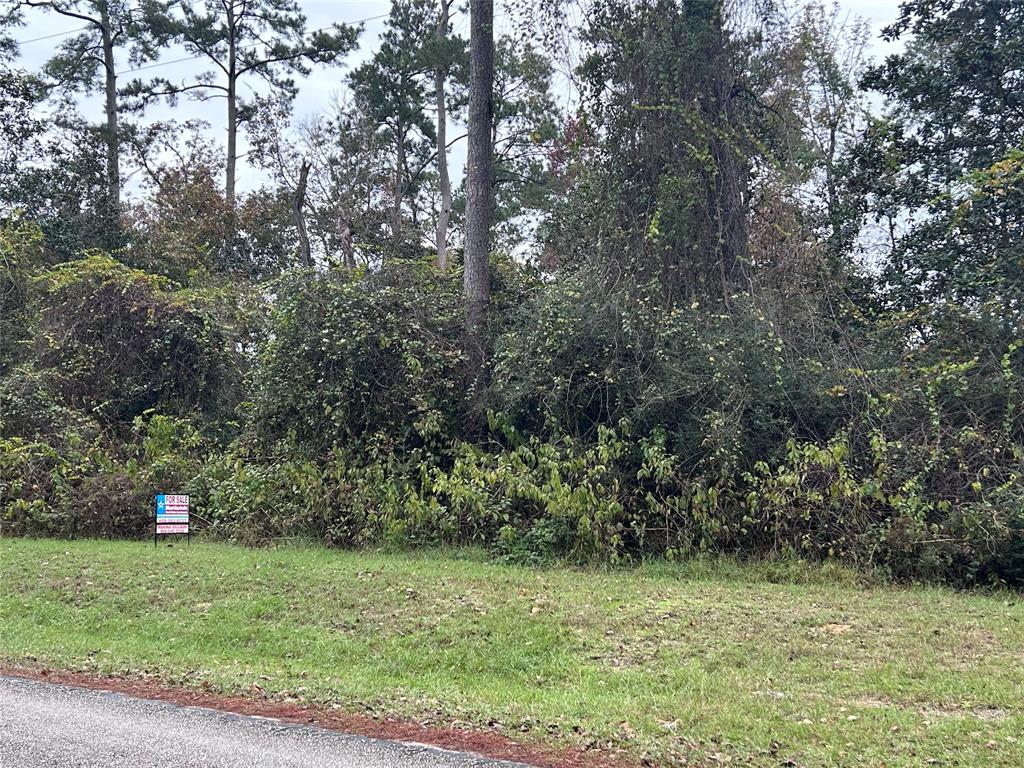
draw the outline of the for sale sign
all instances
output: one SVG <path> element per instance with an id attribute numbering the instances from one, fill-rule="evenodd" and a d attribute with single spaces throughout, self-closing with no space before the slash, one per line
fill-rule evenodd
<path id="1" fill-rule="evenodd" d="M 156 515 L 155 524 L 155 535 L 168 534 L 189 534 L 189 495 L 158 494 L 155 498 Z"/>

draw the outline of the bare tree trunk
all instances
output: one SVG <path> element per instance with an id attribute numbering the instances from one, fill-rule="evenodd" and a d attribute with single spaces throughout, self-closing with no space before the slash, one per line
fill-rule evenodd
<path id="1" fill-rule="evenodd" d="M 437 110 L 437 163 L 441 202 L 437 220 L 435 238 L 438 268 L 443 271 L 447 268 L 447 240 L 452 204 L 452 192 L 448 168 L 446 130 L 446 113 L 445 90 L 446 67 L 440 60 L 434 74 L 435 95 Z M 443 50 L 447 38 L 451 0 L 440 0 L 440 10 L 437 28 L 437 38 L 439 49 Z"/>
<path id="2" fill-rule="evenodd" d="M 298 233 L 300 249 L 300 264 L 305 267 L 312 267 L 311 249 L 303 211 L 305 204 L 306 191 L 310 164 L 307 160 L 303 159 L 300 168 L 300 174 L 293 202 L 293 219 Z"/>
<path id="3" fill-rule="evenodd" d="M 228 94 L 227 143 L 227 150 L 225 184 L 225 198 L 230 210 L 234 210 L 236 206 L 236 177 L 237 155 L 237 106 L 234 80 L 231 82 Z"/>
<path id="4" fill-rule="evenodd" d="M 236 204 L 237 133 L 238 127 L 237 104 L 237 91 L 236 36 L 234 10 L 233 5 L 228 2 L 227 9 L 229 45 L 227 75 L 227 148 L 225 186 L 225 196 L 230 215 L 234 215 Z M 232 235 L 234 228 L 232 223 Z"/>
<path id="5" fill-rule="evenodd" d="M 404 174 L 406 159 L 405 153 L 404 128 L 400 120 L 396 132 L 397 137 L 396 144 L 396 163 L 394 171 L 394 198 L 392 211 L 393 249 L 396 256 L 400 252 L 402 240 L 402 201 L 405 193 Z"/>
<path id="6" fill-rule="evenodd" d="M 489 257 L 493 170 L 491 133 L 493 110 L 493 78 L 494 56 L 493 23 L 493 0 L 470 0 L 470 69 L 467 170 L 466 175 L 467 197 L 464 262 L 464 297 L 466 304 L 466 349 L 469 366 L 469 385 L 471 389 L 471 412 L 475 419 L 480 420 L 486 405 L 487 366 L 486 325 L 490 295 Z"/>
<path id="7" fill-rule="evenodd" d="M 115 220 L 120 207 L 121 181 L 120 183 L 119 141 L 116 63 L 114 55 L 114 42 L 109 15 L 104 4 L 101 14 L 100 25 L 105 83 L 105 111 L 106 123 L 104 131 L 107 150 L 107 192 L 109 209 Z"/>

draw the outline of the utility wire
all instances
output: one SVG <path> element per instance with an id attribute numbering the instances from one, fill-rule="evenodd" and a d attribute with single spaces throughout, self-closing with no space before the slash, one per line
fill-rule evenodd
<path id="1" fill-rule="evenodd" d="M 18 46 L 54 38 L 70 35 L 79 32 L 87 30 L 92 28 L 92 25 L 86 25 L 75 29 L 68 30 L 25 40 L 15 41 Z"/>
<path id="2" fill-rule="evenodd" d="M 91 29 L 94 25 L 86 25 L 81 27 L 23 40 L 15 41 L 16 46 L 20 46 L 46 40 L 70 35 Z M 121 71 L 117 73 L 119 75 L 165 66 L 206 57 L 202 54 L 195 55 L 167 61 L 159 62 Z M 343 23 L 351 25 L 355 25 L 372 21 L 387 17 L 389 14 L 385 13 L 358 20 Z M 311 31 L 313 34 L 329 30 L 330 26 Z M 243 47 L 257 47 L 259 43 L 252 46 Z"/>
<path id="3" fill-rule="evenodd" d="M 205 54 L 196 54 L 168 61 L 159 61 L 154 63 L 116 72 L 118 76 L 188 61 L 199 59 L 208 58 Z M 384 13 L 362 19 L 352 21 L 342 22 L 343 24 L 353 26 L 380 19 L 385 18 L 391 14 Z M 313 30 L 309 34 L 315 34 L 333 29 L 329 26 Z M 255 43 L 247 46 L 239 46 L 243 49 L 259 47 L 263 43 Z"/>

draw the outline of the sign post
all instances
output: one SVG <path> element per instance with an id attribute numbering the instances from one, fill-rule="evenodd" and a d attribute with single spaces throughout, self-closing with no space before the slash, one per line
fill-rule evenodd
<path id="1" fill-rule="evenodd" d="M 190 546 L 189 504 L 190 500 L 188 495 L 158 494 L 155 498 L 155 513 L 154 544 L 156 548 L 158 535 L 185 535 Z"/>

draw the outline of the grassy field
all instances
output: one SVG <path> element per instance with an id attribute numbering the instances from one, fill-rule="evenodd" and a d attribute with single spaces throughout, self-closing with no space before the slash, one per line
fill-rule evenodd
<path id="1" fill-rule="evenodd" d="M 214 544 L 154 548 L 144 543 L 30 541 L 0 540 L 0 659 L 118 675 L 154 675 L 172 684 L 236 693 L 260 686 L 267 694 L 363 712 L 498 729 L 526 740 L 578 746 L 612 744 L 659 765 L 722 763 L 762 766 L 1024 766 L 1024 606 L 1014 594 L 964 594 L 942 589 L 865 586 L 839 572 L 699 563 L 624 571 L 535 570 L 486 564 L 471 553 L 366 554 L 295 548 L 259 551 Z"/>

